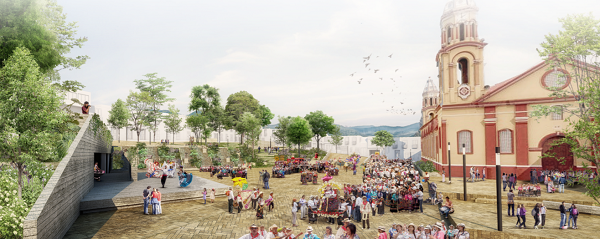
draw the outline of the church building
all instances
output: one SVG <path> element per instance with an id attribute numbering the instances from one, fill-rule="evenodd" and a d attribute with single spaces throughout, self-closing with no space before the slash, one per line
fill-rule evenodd
<path id="1" fill-rule="evenodd" d="M 530 171 L 534 169 L 556 169 L 565 170 L 582 166 L 582 159 L 574 159 L 569 146 L 565 144 L 558 147 L 550 147 L 552 142 L 564 136 L 563 132 L 568 124 L 564 122 L 562 114 L 554 114 L 539 119 L 530 117 L 534 105 L 547 105 L 563 109 L 568 104 L 574 104 L 574 99 L 554 99 L 549 96 L 552 92 L 549 87 L 566 88 L 571 82 L 568 69 L 551 68 L 547 63 L 542 62 L 515 76 L 491 87 L 485 85 L 484 70 L 484 48 L 488 45 L 478 34 L 477 12 L 478 8 L 473 0 L 452 0 L 446 4 L 440 23 L 441 47 L 435 58 L 439 71 L 438 81 L 439 91 L 431 78 L 427 82 L 423 95 L 423 126 L 421 127 L 422 159 L 433 162 L 439 171 L 445 170 L 447 177 L 450 169 L 453 177 L 462 177 L 463 169 L 463 144 L 466 156 L 467 174 L 470 167 L 476 167 L 481 171 L 485 168 L 487 178 L 495 178 L 496 146 L 500 148 L 500 161 L 503 173 L 516 173 L 519 179 L 529 179 Z M 566 164 L 561 164 L 553 157 L 541 158 L 545 152 L 554 152 L 556 157 L 566 159 Z"/>

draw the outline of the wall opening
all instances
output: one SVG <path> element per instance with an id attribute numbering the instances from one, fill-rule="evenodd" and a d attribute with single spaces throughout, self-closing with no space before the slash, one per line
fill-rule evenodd
<path id="1" fill-rule="evenodd" d="M 468 60 L 465 58 L 460 58 L 457 63 L 458 67 L 457 74 L 457 80 L 459 85 L 462 84 L 469 84 L 469 79 L 468 64 Z"/>
<path id="2" fill-rule="evenodd" d="M 451 28 L 449 26 L 447 29 L 447 42 L 451 42 L 452 36 L 451 32 Z"/>
<path id="3" fill-rule="evenodd" d="M 464 23 L 461 23 L 460 26 L 460 41 L 464 41 L 465 37 L 465 28 Z"/>

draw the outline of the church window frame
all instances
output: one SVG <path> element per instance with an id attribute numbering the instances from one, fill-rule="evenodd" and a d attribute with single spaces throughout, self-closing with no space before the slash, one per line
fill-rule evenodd
<path id="1" fill-rule="evenodd" d="M 556 109 L 561 108 L 558 110 L 554 111 L 554 109 L 553 110 L 550 114 L 550 119 L 554 121 L 563 121 L 564 119 L 564 106 L 562 105 L 553 105 L 551 107 Z"/>
<path id="2" fill-rule="evenodd" d="M 564 89 L 571 83 L 571 79 L 570 75 L 566 70 L 558 68 L 556 68 L 543 73 L 545 74 L 541 77 L 540 81 L 544 89 L 551 91 L 555 91 Z M 555 85 L 558 83 L 562 83 L 562 85 Z M 564 79 L 559 79 L 559 78 L 563 78 Z"/>
<path id="3" fill-rule="evenodd" d="M 449 44 L 452 40 L 452 28 L 453 27 L 449 26 L 447 28 L 447 34 L 446 39 L 447 37 L 447 41 Z"/>
<path id="4" fill-rule="evenodd" d="M 466 24 L 462 23 L 459 25 L 460 39 L 458 40 L 463 41 L 465 40 L 465 25 Z"/>
<path id="5" fill-rule="evenodd" d="M 503 129 L 498 131 L 498 142 L 500 150 L 500 154 L 514 154 L 514 134 L 512 130 L 510 129 Z"/>
<path id="6" fill-rule="evenodd" d="M 456 74 L 458 85 L 465 84 L 469 85 L 470 81 L 469 73 L 469 59 L 465 57 L 462 57 L 457 60 L 456 65 Z"/>
<path id="7" fill-rule="evenodd" d="M 457 152 L 459 152 L 459 154 L 462 154 L 462 144 L 465 144 L 465 153 L 468 154 L 473 154 L 473 132 L 469 130 L 462 130 L 457 132 Z"/>

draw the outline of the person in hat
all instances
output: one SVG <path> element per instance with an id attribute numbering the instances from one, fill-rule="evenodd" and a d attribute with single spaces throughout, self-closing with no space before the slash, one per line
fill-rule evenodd
<path id="1" fill-rule="evenodd" d="M 443 227 L 441 225 L 437 224 L 435 224 L 434 227 L 434 232 L 432 232 L 432 236 L 435 238 L 444 238 L 445 234 L 445 231 L 443 231 Z"/>
<path id="2" fill-rule="evenodd" d="M 468 232 L 466 231 L 465 230 L 465 224 L 461 223 L 457 224 L 458 231 L 455 238 L 460 239 L 470 239 L 470 236 Z"/>
<path id="3" fill-rule="evenodd" d="M 265 239 L 259 232 L 259 227 L 254 224 L 252 224 L 249 228 L 250 232 L 251 233 L 244 235 L 238 239 Z"/>
<path id="4" fill-rule="evenodd" d="M 261 191 L 259 194 L 257 203 L 258 203 L 256 215 L 257 219 L 263 219 L 264 215 L 263 216 L 264 211 L 265 201 L 263 199 L 263 194 Z"/>
<path id="5" fill-rule="evenodd" d="M 424 227 L 424 231 L 420 234 L 418 239 L 429 239 L 432 234 L 432 227 L 429 225 L 428 225 Z"/>
<path id="6" fill-rule="evenodd" d="M 297 227 L 297 213 L 299 205 L 298 206 L 297 200 L 298 199 L 294 198 L 292 200 L 292 227 Z"/>
<path id="7" fill-rule="evenodd" d="M 303 238 L 306 239 L 321 239 L 318 236 L 312 233 L 313 232 L 313 228 L 310 226 L 308 226 L 306 230 L 306 233 L 305 233 Z"/>
<path id="8" fill-rule="evenodd" d="M 366 196 L 363 196 L 362 201 L 363 199 L 363 202 L 360 206 L 360 211 L 362 215 L 362 219 L 363 229 L 365 229 L 365 222 L 366 224 L 366 228 L 369 229 L 370 229 L 370 220 L 371 208 L 371 204 L 366 200 Z"/>
<path id="9" fill-rule="evenodd" d="M 274 224 L 270 227 L 269 228 L 269 232 L 267 234 L 266 239 L 270 239 L 281 238 L 285 235 L 281 232 L 278 232 L 278 226 L 275 224 Z"/>
<path id="10" fill-rule="evenodd" d="M 412 236 L 412 238 L 416 238 L 417 237 L 415 225 L 412 223 L 410 223 L 407 227 L 407 231 L 409 236 Z"/>
<path id="11" fill-rule="evenodd" d="M 343 223 L 344 224 L 340 227 L 339 228 L 335 236 L 335 238 L 340 238 L 345 235 L 346 235 L 346 231 L 348 226 L 351 222 L 352 221 L 348 218 L 346 218 L 342 221 Z"/>
<path id="12" fill-rule="evenodd" d="M 395 238 L 397 233 L 396 227 L 396 223 L 393 223 L 390 228 L 388 232 L 389 236 L 389 238 Z"/>
<path id="13" fill-rule="evenodd" d="M 387 234 L 385 232 L 385 228 L 383 226 L 379 226 L 378 229 L 378 239 L 388 239 Z"/>
<path id="14" fill-rule="evenodd" d="M 254 209 L 256 209 L 258 196 L 259 192 L 256 187 L 255 187 L 251 196 L 251 201 L 253 210 Z"/>

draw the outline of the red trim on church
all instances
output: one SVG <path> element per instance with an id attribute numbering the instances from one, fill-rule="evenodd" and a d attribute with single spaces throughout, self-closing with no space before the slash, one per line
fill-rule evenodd
<path id="1" fill-rule="evenodd" d="M 496 137 L 496 131 L 497 133 L 496 124 L 496 109 L 494 105 L 490 107 L 484 107 L 484 118 L 490 121 L 485 121 L 485 149 L 486 165 L 495 165 L 495 157 Z"/>

